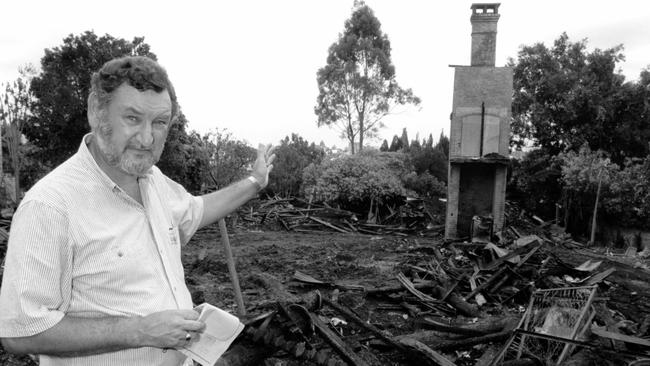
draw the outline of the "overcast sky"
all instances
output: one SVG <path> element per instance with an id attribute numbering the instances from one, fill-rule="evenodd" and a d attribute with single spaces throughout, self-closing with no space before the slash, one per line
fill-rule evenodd
<path id="1" fill-rule="evenodd" d="M 335 130 L 317 126 L 313 110 L 317 95 L 316 71 L 325 64 L 328 49 L 343 29 L 345 20 L 350 17 L 353 0 L 145 1 L 59 1 L 0 0 L 0 83 L 14 79 L 19 66 L 29 63 L 39 66 L 44 49 L 59 46 L 67 35 L 92 30 L 99 35 L 107 34 L 131 40 L 135 36 L 143 36 L 169 74 L 175 86 L 181 106 L 189 121 L 189 127 L 203 133 L 213 128 L 227 129 L 236 137 L 255 145 L 261 142 L 276 142 L 293 132 L 311 141 L 342 147 L 346 145 Z M 395 0 L 365 0 L 377 16 L 392 44 L 392 58 L 400 85 L 411 89 L 423 100 L 419 108 L 407 108 L 386 120 L 387 127 L 381 133 L 381 138 L 389 140 L 406 126 L 411 140 L 419 133 L 421 139 L 432 133 L 436 139 L 443 129 L 447 135 L 452 102 L 453 70 L 447 65 L 468 65 L 470 60 L 471 28 L 469 18 L 471 1 Z M 498 30 L 496 64 L 503 67 L 509 57 L 515 57 L 520 46 L 541 42 L 550 45 L 565 30 L 573 42 L 588 37 L 590 49 L 611 47 L 621 43 L 625 46 L 626 61 L 619 66 L 628 80 L 636 79 L 642 69 L 650 64 L 650 2 L 638 0 L 598 1 L 548 0 L 543 1 L 507 0 L 501 2 Z M 381 140 L 369 143 L 378 146 Z"/>

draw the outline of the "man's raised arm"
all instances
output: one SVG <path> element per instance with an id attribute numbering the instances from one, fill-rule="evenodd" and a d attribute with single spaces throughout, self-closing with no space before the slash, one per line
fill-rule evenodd
<path id="1" fill-rule="evenodd" d="M 204 213 L 199 228 L 209 225 L 226 216 L 254 197 L 262 189 L 267 186 L 269 174 L 273 168 L 272 164 L 275 158 L 275 154 L 273 154 L 275 147 L 271 145 L 264 145 L 260 144 L 257 151 L 257 158 L 252 168 L 251 175 L 247 178 L 237 182 L 215 192 L 207 194 L 202 197 L 204 201 Z"/>

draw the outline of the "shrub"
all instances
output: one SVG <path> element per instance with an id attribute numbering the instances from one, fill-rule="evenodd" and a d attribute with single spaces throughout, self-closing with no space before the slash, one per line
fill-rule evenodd
<path id="1" fill-rule="evenodd" d="M 512 170 L 507 189 L 509 198 L 519 202 L 533 212 L 539 216 L 547 218 L 553 217 L 555 212 L 555 203 L 561 199 L 562 195 L 561 185 L 559 180 L 561 176 L 561 162 L 542 148 L 528 152 L 521 161 L 515 161 L 511 164 Z"/>
<path id="2" fill-rule="evenodd" d="M 360 154 L 343 156 L 333 159 L 325 160 L 320 164 L 311 164 L 304 170 L 302 192 L 308 197 L 312 196 L 314 199 L 334 204 L 342 208 L 358 211 L 363 211 L 369 209 L 371 203 L 381 205 L 401 202 L 408 193 L 400 178 L 407 170 L 406 157 L 402 154 L 381 153 L 367 150 Z"/>
<path id="3" fill-rule="evenodd" d="M 609 187 L 610 193 L 603 201 L 604 211 L 604 215 L 609 221 L 617 223 L 622 226 L 629 227 L 646 228 L 650 226 L 650 157 L 639 162 L 628 159 L 625 163 L 624 168 L 614 176 Z"/>
<path id="4" fill-rule="evenodd" d="M 311 144 L 296 134 L 292 134 L 290 140 L 288 136 L 283 139 L 275 151 L 276 157 L 273 170 L 270 175 L 268 190 L 273 194 L 278 194 L 284 197 L 294 196 L 299 194 L 300 188 L 302 181 L 303 170 L 312 163 L 319 164 L 325 155 L 324 149 L 312 143 Z"/>
<path id="5" fill-rule="evenodd" d="M 446 196 L 446 185 L 435 177 L 427 172 L 418 175 L 414 172 L 412 172 L 403 177 L 403 181 L 406 189 L 416 192 L 420 197 L 433 198 L 443 197 Z"/>

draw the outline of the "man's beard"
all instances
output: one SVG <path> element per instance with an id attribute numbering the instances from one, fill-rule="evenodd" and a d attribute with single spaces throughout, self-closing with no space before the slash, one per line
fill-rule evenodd
<path id="1" fill-rule="evenodd" d="M 148 154 L 144 153 L 142 158 L 133 158 L 128 155 L 127 148 L 139 149 L 143 148 L 129 141 L 124 151 L 120 151 L 111 140 L 113 133 L 113 129 L 107 121 L 101 121 L 96 135 L 96 139 L 99 149 L 104 156 L 105 160 L 109 166 L 119 169 L 131 175 L 135 175 L 139 177 L 145 176 L 150 169 L 158 160 L 160 155 L 156 156 L 155 152 L 152 147 Z"/>

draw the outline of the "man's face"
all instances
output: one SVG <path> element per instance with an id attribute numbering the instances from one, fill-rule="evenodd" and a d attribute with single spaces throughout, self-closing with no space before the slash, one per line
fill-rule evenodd
<path id="1" fill-rule="evenodd" d="M 97 113 L 98 119 L 96 124 L 93 128 L 100 151 L 104 159 L 109 165 L 130 175 L 143 176 L 160 158 L 171 122 L 171 100 L 167 91 L 159 93 L 152 90 L 140 91 L 125 83 L 113 92 L 112 97 L 108 105 Z"/>

